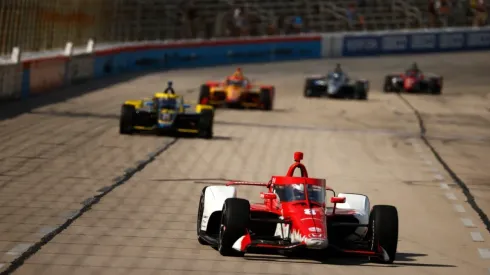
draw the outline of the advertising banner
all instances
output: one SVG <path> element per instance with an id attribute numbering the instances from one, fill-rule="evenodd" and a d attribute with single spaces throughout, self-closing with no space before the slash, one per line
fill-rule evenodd
<path id="1" fill-rule="evenodd" d="M 66 65 L 68 58 L 60 57 L 47 59 L 28 61 L 25 65 L 29 71 L 29 94 L 38 94 L 46 92 L 60 87 L 64 85 Z"/>
<path id="2" fill-rule="evenodd" d="M 460 30 L 433 32 L 414 32 L 410 33 L 396 32 L 375 35 L 371 34 L 348 35 L 344 36 L 343 46 L 342 50 L 343 56 L 349 57 L 362 56 L 373 56 L 391 54 L 404 54 L 425 53 L 446 52 L 461 51 L 486 50 L 490 50 L 490 30 L 475 30 L 469 29 L 464 31 Z"/>
<path id="3" fill-rule="evenodd" d="M 74 84 L 82 82 L 88 80 L 92 78 L 94 73 L 94 56 L 91 54 L 85 54 L 81 55 L 74 56 L 69 60 L 67 68 L 66 77 L 66 82 L 70 84 Z"/>

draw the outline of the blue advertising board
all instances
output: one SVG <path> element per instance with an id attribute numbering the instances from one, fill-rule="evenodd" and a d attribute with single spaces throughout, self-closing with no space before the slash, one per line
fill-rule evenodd
<path id="1" fill-rule="evenodd" d="M 472 30 L 468 31 L 444 32 L 425 32 L 390 34 L 366 35 L 345 35 L 342 46 L 342 55 L 347 57 L 372 56 L 392 54 L 407 54 L 422 53 L 441 52 L 466 51 L 490 49 L 490 30 L 485 30 L 481 31 L 477 30 Z"/>

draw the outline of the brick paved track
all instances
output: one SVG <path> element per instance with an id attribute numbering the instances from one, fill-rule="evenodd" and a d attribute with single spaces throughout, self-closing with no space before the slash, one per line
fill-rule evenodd
<path id="1" fill-rule="evenodd" d="M 165 148 L 173 139 L 150 136 L 121 136 L 117 133 L 119 104 L 127 98 L 144 96 L 163 87 L 167 79 L 172 79 L 178 88 L 188 90 L 195 88 L 207 78 L 220 78 L 234 68 L 201 69 L 148 75 L 62 102 L 42 107 L 0 123 L 2 134 L 0 138 L 0 262 L 6 267 L 26 248 L 79 210 L 86 199 L 99 193 L 117 177 L 153 152 L 165 150 L 141 171 L 107 195 L 27 260 L 14 274 L 343 274 L 459 274 L 463 272 L 485 274 L 490 262 L 480 258 L 477 248 L 490 248 L 490 236 L 461 193 L 418 137 L 420 128 L 412 110 L 395 95 L 386 95 L 379 92 L 384 73 L 406 67 L 408 58 L 350 59 L 342 61 L 349 73 L 371 79 L 373 91 L 368 102 L 304 99 L 301 91 L 305 74 L 326 70 L 324 61 L 242 66 L 252 78 L 277 85 L 277 101 L 273 112 L 219 110 L 216 117 L 216 140 L 181 139 Z M 292 153 L 298 150 L 305 152 L 305 162 L 312 176 L 325 177 L 336 190 L 369 194 L 372 204 L 395 204 L 400 212 L 399 256 L 394 268 L 370 264 L 360 259 L 329 259 L 325 263 L 272 256 L 248 255 L 244 258 L 224 258 L 211 248 L 198 245 L 195 234 L 195 220 L 200 190 L 207 184 L 221 183 L 220 179 L 266 180 L 273 174 L 284 174 L 292 159 Z M 447 162 L 472 189 L 480 206 L 490 213 L 489 160 L 490 119 L 488 87 L 490 80 L 486 78 L 488 53 L 417 57 L 422 69 L 444 74 L 447 95 L 439 98 L 427 96 L 407 96 L 408 100 L 422 112 L 430 137 Z M 460 217 L 471 218 L 487 242 L 479 243 L 471 241 L 469 230 L 463 226 Z M 238 195 L 258 201 L 258 188 L 241 188 Z M 438 175 L 442 175 L 451 190 L 440 189 Z M 456 213 L 452 203 L 464 205 L 466 213 Z M 459 201 L 452 202 L 444 194 L 451 191 Z M 195 100 L 197 93 L 189 93 L 188 98 Z M 456 71 L 455 64 L 462 66 L 462 71 Z"/>

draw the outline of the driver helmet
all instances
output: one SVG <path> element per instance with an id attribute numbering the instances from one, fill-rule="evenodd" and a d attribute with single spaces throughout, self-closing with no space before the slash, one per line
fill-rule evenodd
<path id="1" fill-rule="evenodd" d="M 338 63 L 337 63 L 335 68 L 334 71 L 335 73 L 339 73 L 342 72 L 341 65 Z"/>
<path id="2" fill-rule="evenodd" d="M 305 199 L 304 185 L 302 184 L 294 184 L 292 185 L 293 189 L 293 196 L 295 200 L 301 200 Z"/>
<path id="3" fill-rule="evenodd" d="M 238 79 L 243 79 L 243 74 L 241 68 L 237 68 L 233 75 L 233 78 Z"/>
<path id="4" fill-rule="evenodd" d="M 168 87 L 172 87 L 173 83 L 172 81 L 168 81 L 168 83 L 167 81 Z"/>
<path id="5" fill-rule="evenodd" d="M 418 70 L 418 66 L 416 62 L 414 62 L 411 67 L 411 70 L 415 70 L 414 71 Z"/>

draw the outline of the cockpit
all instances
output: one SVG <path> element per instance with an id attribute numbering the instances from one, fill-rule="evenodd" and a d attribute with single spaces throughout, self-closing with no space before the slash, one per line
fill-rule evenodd
<path id="1" fill-rule="evenodd" d="M 176 109 L 177 107 L 177 102 L 176 98 L 155 98 L 154 101 L 154 105 L 158 107 L 160 109 Z"/>
<path id="2" fill-rule="evenodd" d="M 315 202 L 322 205 L 325 203 L 325 194 L 326 196 L 325 188 L 319 185 L 307 184 L 292 184 L 284 185 L 274 185 L 273 189 L 276 194 L 281 202 L 303 201 L 307 199 L 305 193 L 305 187 L 306 185 L 308 200 L 312 202 Z"/>
<path id="3" fill-rule="evenodd" d="M 248 84 L 248 81 L 245 79 L 237 80 L 239 79 L 228 79 L 226 82 L 227 85 L 240 86 L 240 87 L 245 86 L 249 85 Z"/>

